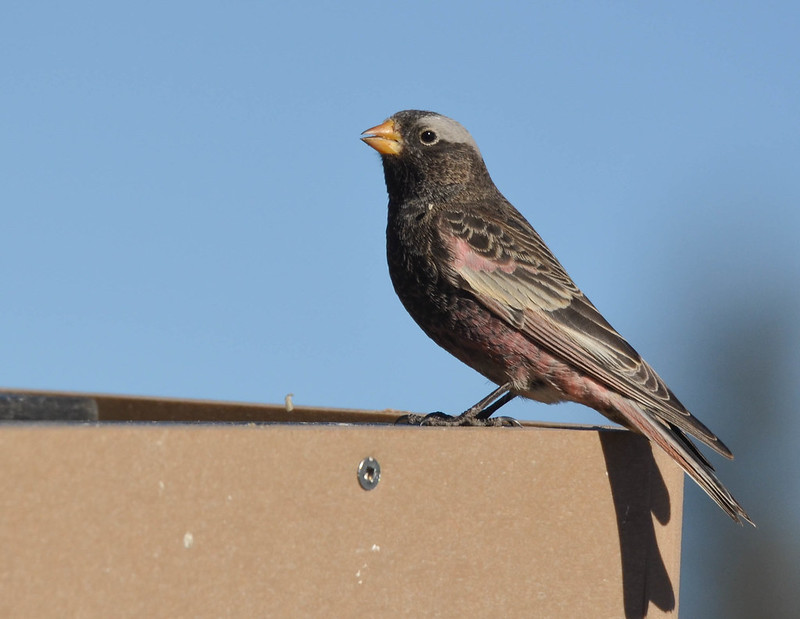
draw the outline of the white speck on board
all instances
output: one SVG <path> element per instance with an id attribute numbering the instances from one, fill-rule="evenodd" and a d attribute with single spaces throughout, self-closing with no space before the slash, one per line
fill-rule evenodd
<path id="1" fill-rule="evenodd" d="M 364 563 L 360 569 L 356 571 L 357 584 L 361 585 L 362 583 L 363 585 L 363 572 L 367 567 L 367 563 Z"/>

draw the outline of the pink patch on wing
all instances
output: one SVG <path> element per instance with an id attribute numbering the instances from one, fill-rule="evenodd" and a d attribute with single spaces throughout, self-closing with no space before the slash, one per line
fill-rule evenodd
<path id="1" fill-rule="evenodd" d="M 478 253 L 471 247 L 467 241 L 457 237 L 451 237 L 448 241 L 452 252 L 455 259 L 454 264 L 455 269 L 459 271 L 465 268 L 475 271 L 486 272 L 501 271 L 506 273 L 510 273 L 514 271 L 516 266 L 513 260 L 503 263 L 487 258 Z"/>

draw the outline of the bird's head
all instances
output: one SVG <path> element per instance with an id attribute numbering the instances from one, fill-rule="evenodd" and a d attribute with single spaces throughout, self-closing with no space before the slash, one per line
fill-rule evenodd
<path id="1" fill-rule="evenodd" d="M 450 118 L 431 112 L 415 110 L 406 110 L 397 113 L 379 125 L 365 131 L 361 139 L 381 154 L 390 201 L 418 198 L 431 199 L 467 192 L 484 191 L 494 187 L 489 176 L 476 142 L 463 126 Z"/>

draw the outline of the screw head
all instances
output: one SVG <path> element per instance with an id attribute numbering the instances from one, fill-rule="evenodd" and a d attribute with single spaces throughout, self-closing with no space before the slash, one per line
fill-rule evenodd
<path id="1" fill-rule="evenodd" d="M 360 462 L 357 473 L 359 483 L 364 490 L 371 490 L 375 488 L 379 482 L 381 472 L 379 462 L 371 457 L 367 457 Z"/>

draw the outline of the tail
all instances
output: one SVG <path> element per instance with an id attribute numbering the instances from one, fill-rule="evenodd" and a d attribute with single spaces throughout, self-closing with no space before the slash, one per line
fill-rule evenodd
<path id="1" fill-rule="evenodd" d="M 682 467 L 684 471 L 736 522 L 740 524 L 744 521 L 756 526 L 738 502 L 716 476 L 711 465 L 682 431 L 674 425 L 660 420 L 636 403 L 621 397 L 618 403 L 618 411 L 626 420 L 630 428 L 642 434 L 657 445 Z"/>

